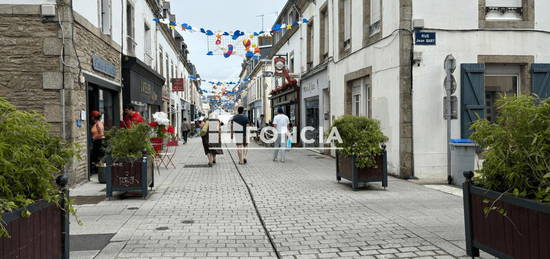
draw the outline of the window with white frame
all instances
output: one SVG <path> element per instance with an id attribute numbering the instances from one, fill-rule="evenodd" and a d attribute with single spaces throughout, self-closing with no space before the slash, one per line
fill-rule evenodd
<path id="1" fill-rule="evenodd" d="M 358 79 L 351 82 L 352 92 L 352 115 L 361 116 L 372 117 L 372 88 L 369 82 L 369 77 L 363 77 L 365 78 Z"/>
<path id="2" fill-rule="evenodd" d="M 102 33 L 109 35 L 111 34 L 112 25 L 111 24 L 111 0 L 101 0 L 100 3 L 100 24 Z"/>
<path id="3" fill-rule="evenodd" d="M 523 20 L 523 0 L 486 0 L 486 7 L 485 5 L 486 13 L 486 20 Z"/>
<path id="4" fill-rule="evenodd" d="M 370 25 L 370 33 L 371 35 L 380 32 L 381 28 L 381 0 L 371 0 L 371 4 Z"/>

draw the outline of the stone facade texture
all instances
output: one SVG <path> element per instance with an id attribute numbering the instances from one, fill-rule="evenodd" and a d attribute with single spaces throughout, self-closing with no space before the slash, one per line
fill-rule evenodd
<path id="1" fill-rule="evenodd" d="M 19 109 L 37 112 L 44 115 L 45 119 L 52 125 L 51 130 L 53 134 L 62 135 L 63 108 L 62 101 L 65 100 L 65 134 L 66 140 L 79 145 L 80 158 L 73 161 L 67 168 L 71 186 L 87 180 L 88 162 L 87 152 L 88 148 L 87 142 L 88 121 L 83 121 L 79 128 L 77 124 L 82 111 L 87 111 L 87 104 L 86 85 L 81 80 L 81 72 L 86 71 L 119 83 L 121 78 L 120 48 L 93 29 L 82 19 L 76 18 L 76 22 L 67 10 L 67 6 L 58 6 L 58 12 L 61 16 L 51 20 L 44 21 L 40 15 L 40 6 L 34 6 L 30 5 L 23 8 L 13 5 L 0 5 L 0 71 L 0 96 L 5 97 Z M 117 74 L 114 78 L 92 71 L 92 58 L 94 54 L 114 64 L 117 68 Z M 62 31 L 58 20 L 61 20 Z M 63 63 L 61 56 L 63 51 Z"/>

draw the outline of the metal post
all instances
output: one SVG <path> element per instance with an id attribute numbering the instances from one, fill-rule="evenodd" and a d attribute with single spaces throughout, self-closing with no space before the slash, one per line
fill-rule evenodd
<path id="1" fill-rule="evenodd" d="M 472 219 L 471 193 L 472 180 L 474 173 L 470 171 L 468 172 L 464 172 L 463 174 L 465 178 L 465 182 L 463 184 L 463 198 L 464 214 L 465 232 L 466 252 L 468 256 L 475 257 L 479 256 L 479 249 L 474 246 L 473 241 L 473 230 Z"/>
<path id="2" fill-rule="evenodd" d="M 61 175 L 57 177 L 56 182 L 60 189 L 60 198 L 61 216 L 62 238 L 63 249 L 62 258 L 64 259 L 68 259 L 70 255 L 70 234 L 69 230 L 70 218 L 68 205 L 65 200 L 69 198 L 69 191 L 66 187 L 68 183 L 68 177 L 65 175 Z"/>
<path id="3" fill-rule="evenodd" d="M 447 139 L 446 143 L 447 147 L 447 166 L 448 184 L 452 184 L 451 167 L 451 150 L 450 146 L 451 134 L 451 126 L 452 112 L 451 87 L 452 81 L 451 76 L 452 76 L 451 72 L 448 68 L 446 71 L 446 76 L 447 78 L 445 88 L 446 88 L 447 104 L 446 102 L 447 108 Z"/>

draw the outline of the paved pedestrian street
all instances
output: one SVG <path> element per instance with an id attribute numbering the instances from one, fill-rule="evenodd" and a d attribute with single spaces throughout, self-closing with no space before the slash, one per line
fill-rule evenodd
<path id="1" fill-rule="evenodd" d="M 402 180 L 391 178 L 388 189 L 384 190 L 379 183 L 374 183 L 359 191 L 352 191 L 349 183 L 335 181 L 335 160 L 308 150 L 291 150 L 285 163 L 272 162 L 272 150 L 250 150 L 248 165 L 238 165 L 235 151 L 226 150 L 224 156 L 219 156 L 213 168 L 205 167 L 207 161 L 198 138 L 192 138 L 188 144 L 179 146 L 175 162 L 177 169 L 163 170 L 157 175 L 155 191 L 146 199 L 127 197 L 75 205 L 83 225 L 78 225 L 73 217 L 71 224 L 71 258 L 305 258 L 394 258 L 399 257 L 430 258 L 453 258 L 465 256 L 462 202 L 460 197 Z M 104 185 L 89 183 L 71 190 L 72 197 L 91 197 L 104 195 Z"/>

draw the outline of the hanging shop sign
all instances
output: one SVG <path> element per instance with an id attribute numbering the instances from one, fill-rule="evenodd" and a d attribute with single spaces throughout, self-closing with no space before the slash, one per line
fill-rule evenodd
<path id="1" fill-rule="evenodd" d="M 284 70 L 286 66 L 286 61 L 285 57 L 279 56 L 278 56 L 274 58 L 275 71 L 275 75 L 278 76 L 283 76 L 284 74 Z"/>
<path id="2" fill-rule="evenodd" d="M 175 78 L 171 80 L 172 84 L 172 91 L 175 92 L 180 92 L 184 91 L 184 79 L 182 78 Z"/>

